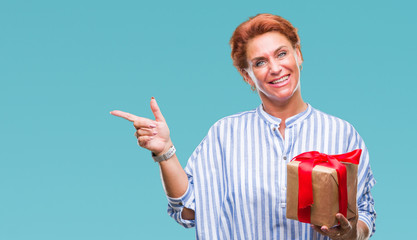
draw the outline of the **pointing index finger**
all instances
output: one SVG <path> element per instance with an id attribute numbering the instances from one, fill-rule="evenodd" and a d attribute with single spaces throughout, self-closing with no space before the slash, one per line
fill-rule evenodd
<path id="1" fill-rule="evenodd" d="M 139 117 L 129 113 L 117 110 L 113 110 L 115 111 L 112 111 L 109 113 L 115 116 L 121 117 L 131 122 L 133 122 L 138 119 L 139 119 Z"/>
<path id="2" fill-rule="evenodd" d="M 117 110 L 110 112 L 110 114 L 123 118 L 129 121 L 134 123 L 135 128 L 153 128 L 157 127 L 155 122 L 149 119 L 140 117 L 129 113 Z"/>

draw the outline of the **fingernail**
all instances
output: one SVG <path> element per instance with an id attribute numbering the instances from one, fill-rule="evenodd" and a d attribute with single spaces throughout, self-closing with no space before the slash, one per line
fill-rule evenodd
<path id="1" fill-rule="evenodd" d="M 157 132 L 153 132 L 153 134 L 154 136 L 158 134 Z"/>
<path id="2" fill-rule="evenodd" d="M 152 128 L 156 128 L 156 125 L 154 124 L 150 124 L 149 127 Z"/>
<path id="3" fill-rule="evenodd" d="M 155 99 L 152 95 L 151 99 Z"/>

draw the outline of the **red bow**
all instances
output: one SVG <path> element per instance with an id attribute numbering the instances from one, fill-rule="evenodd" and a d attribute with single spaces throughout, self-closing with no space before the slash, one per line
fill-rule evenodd
<path id="1" fill-rule="evenodd" d="M 314 166 L 319 165 L 334 169 L 337 171 L 339 187 L 339 212 L 343 214 L 346 218 L 347 212 L 348 199 L 347 192 L 347 185 L 346 166 L 340 162 L 347 162 L 355 164 L 359 164 L 360 155 L 362 150 L 358 149 L 348 153 L 336 155 L 329 155 L 313 151 L 300 154 L 292 159 L 291 161 L 300 161 L 298 168 L 299 185 L 298 204 L 298 220 L 301 222 L 310 223 L 311 207 L 313 203 L 312 173 Z"/>

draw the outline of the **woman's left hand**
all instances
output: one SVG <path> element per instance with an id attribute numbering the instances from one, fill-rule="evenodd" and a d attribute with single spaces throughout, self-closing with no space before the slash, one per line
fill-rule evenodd
<path id="1" fill-rule="evenodd" d="M 314 230 L 322 234 L 322 235 L 329 236 L 331 239 L 336 240 L 350 240 L 357 239 L 358 237 L 357 226 L 357 222 L 358 220 L 357 215 L 353 218 L 349 220 L 344 217 L 342 213 L 337 213 L 336 216 L 337 219 L 340 223 L 341 224 L 335 227 L 329 228 L 326 226 L 321 226 L 311 225 Z"/>

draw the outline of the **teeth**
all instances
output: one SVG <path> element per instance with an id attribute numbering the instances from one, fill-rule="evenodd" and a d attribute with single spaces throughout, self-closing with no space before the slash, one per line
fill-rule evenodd
<path id="1" fill-rule="evenodd" d="M 279 79 L 272 82 L 270 83 L 274 84 L 282 82 L 288 79 L 288 76 L 289 75 L 285 76 Z"/>

